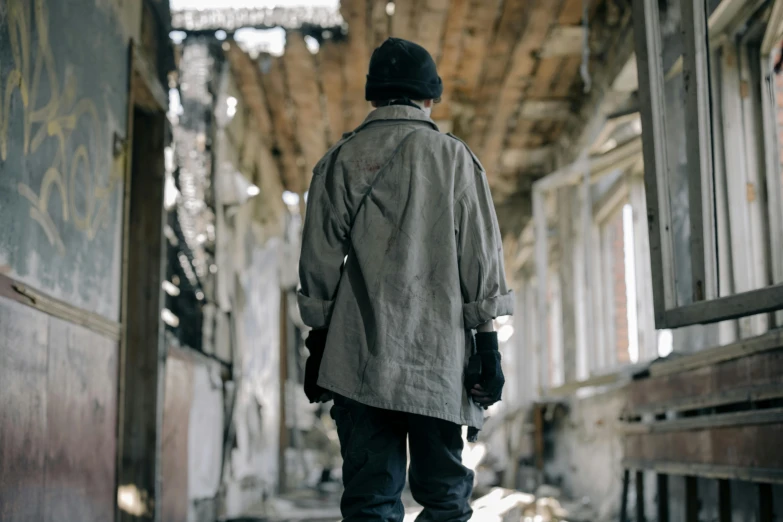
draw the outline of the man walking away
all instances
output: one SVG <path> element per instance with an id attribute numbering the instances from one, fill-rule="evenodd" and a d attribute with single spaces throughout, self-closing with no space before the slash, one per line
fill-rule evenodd
<path id="1" fill-rule="evenodd" d="M 312 328 L 306 343 L 311 353 L 306 365 L 305 391 L 312 402 L 335 399 L 331 413 L 336 422 L 343 460 L 344 493 L 341 505 L 344 521 L 403 521 L 404 512 L 400 497 L 405 484 L 407 439 L 410 450 L 410 487 L 415 500 L 424 507 L 419 521 L 467 521 L 472 514 L 469 503 L 474 474 L 461 464 L 461 426 L 482 428 L 483 409 L 500 400 L 504 381 L 492 319 L 513 313 L 513 296 L 506 286 L 499 229 L 484 169 L 466 145 L 452 135 L 441 134 L 430 117 L 432 105 L 440 100 L 443 88 L 431 55 L 419 45 L 391 37 L 373 52 L 367 77 L 366 98 L 375 108 L 358 128 L 344 136 L 315 167 L 309 194 L 301 254 L 299 304 L 304 322 Z"/>

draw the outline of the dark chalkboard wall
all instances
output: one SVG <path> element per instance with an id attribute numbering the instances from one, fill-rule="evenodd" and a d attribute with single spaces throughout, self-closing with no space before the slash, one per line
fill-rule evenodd
<path id="1" fill-rule="evenodd" d="M 127 109 L 128 61 L 127 43 L 115 0 L 0 0 L 0 270 L 42 291 L 80 307 L 117 319 L 119 310 L 121 225 Z"/>

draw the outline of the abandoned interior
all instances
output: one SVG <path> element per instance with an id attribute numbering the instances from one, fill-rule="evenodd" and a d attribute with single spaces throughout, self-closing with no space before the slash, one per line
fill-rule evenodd
<path id="1" fill-rule="evenodd" d="M 312 169 L 325 152 L 370 112 L 363 89 L 370 55 L 389 35 L 414 40 L 433 54 L 446 89 L 432 116 L 440 129 L 466 141 L 485 167 L 502 233 L 508 281 L 516 292 L 516 314 L 496 319 L 507 383 L 502 402 L 492 407 L 478 442 L 466 445 L 463 460 L 476 471 L 473 521 L 783 521 L 783 0 L 353 0 L 309 2 L 218 2 L 143 0 L 0 0 L 0 520 L 213 522 L 219 520 L 339 520 L 340 454 L 328 405 L 310 405 L 302 389 L 307 333 L 296 304 L 300 237 Z M 406 520 L 414 520 L 418 509 L 410 498 Z"/>

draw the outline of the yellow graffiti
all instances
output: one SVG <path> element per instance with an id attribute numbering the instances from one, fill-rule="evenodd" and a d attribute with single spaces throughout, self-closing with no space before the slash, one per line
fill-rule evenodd
<path id="1" fill-rule="evenodd" d="M 52 163 L 46 170 L 37 192 L 25 183 L 18 183 L 18 193 L 31 202 L 30 217 L 41 226 L 50 242 L 62 254 L 66 251 L 59 229 L 49 212 L 49 202 L 53 191 L 60 198 L 62 223 L 71 222 L 92 241 L 101 226 L 105 226 L 110 198 L 123 176 L 123 169 L 110 164 L 112 149 L 95 103 L 88 98 L 79 98 L 76 78 L 67 72 L 61 86 L 49 37 L 49 20 L 44 0 L 0 0 L 0 11 L 5 7 L 12 60 L 12 66 L 4 86 L 0 84 L 0 160 L 6 161 L 8 156 L 8 140 L 13 96 L 21 100 L 23 133 L 22 150 L 24 156 L 35 155 L 48 140 L 54 140 L 56 151 Z M 33 50 L 31 19 L 34 19 L 37 32 L 37 44 Z M 48 92 L 41 93 L 42 78 L 45 78 Z M 81 206 L 76 195 L 84 195 Z"/>

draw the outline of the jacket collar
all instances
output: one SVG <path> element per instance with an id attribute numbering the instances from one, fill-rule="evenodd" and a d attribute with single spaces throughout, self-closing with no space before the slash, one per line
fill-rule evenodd
<path id="1" fill-rule="evenodd" d="M 373 122 L 384 120 L 406 120 L 422 122 L 429 125 L 435 130 L 439 130 L 435 123 L 423 110 L 405 105 L 392 105 L 377 108 L 370 112 L 364 121 L 354 132 L 357 132 Z"/>

